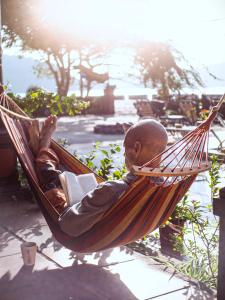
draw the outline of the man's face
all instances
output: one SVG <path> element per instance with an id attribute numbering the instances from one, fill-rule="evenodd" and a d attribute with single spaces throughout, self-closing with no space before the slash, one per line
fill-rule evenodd
<path id="1" fill-rule="evenodd" d="M 130 147 L 128 147 L 124 142 L 125 153 L 124 151 L 125 160 L 125 164 L 128 171 L 131 171 L 132 165 L 136 164 L 135 163 L 135 152 L 134 148 Z"/>

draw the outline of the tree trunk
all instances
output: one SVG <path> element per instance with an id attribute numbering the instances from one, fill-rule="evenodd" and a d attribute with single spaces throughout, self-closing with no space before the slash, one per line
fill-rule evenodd
<path id="1" fill-rule="evenodd" d="M 70 84 L 70 79 L 71 81 L 70 74 L 69 72 L 63 72 L 63 75 L 57 85 L 57 92 L 60 97 L 64 97 L 67 96 L 69 90 Z"/>
<path id="2" fill-rule="evenodd" d="M 57 92 L 60 97 L 64 97 L 67 96 L 69 89 L 71 81 L 71 67 L 72 65 L 70 57 L 70 53 L 69 51 L 62 54 L 63 53 L 53 53 L 55 54 L 49 53 L 46 62 L 49 68 L 49 69 L 53 75 L 56 83 L 57 88 Z M 67 63 L 65 66 L 64 60 L 66 54 L 67 56 Z"/>

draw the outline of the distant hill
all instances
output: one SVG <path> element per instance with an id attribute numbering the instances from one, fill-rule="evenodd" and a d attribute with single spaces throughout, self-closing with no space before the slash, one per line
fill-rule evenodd
<path id="1" fill-rule="evenodd" d="M 31 58 L 20 58 L 15 56 L 3 55 L 3 67 L 4 83 L 9 84 L 13 92 L 18 93 L 22 93 L 26 92 L 27 88 L 32 85 L 37 85 L 51 91 L 56 91 L 55 83 L 53 78 L 38 78 L 34 73 L 33 68 L 37 62 Z M 207 70 L 222 80 L 215 80 L 209 75 L 205 69 L 199 69 L 202 78 L 206 86 L 210 88 L 217 87 L 225 87 L 225 62 L 209 66 Z M 120 83 L 124 90 L 125 89 L 137 88 L 137 85 L 133 86 L 131 83 L 127 84 L 116 81 L 117 88 L 120 88 Z M 74 85 L 71 89 L 75 90 Z"/>
<path id="2" fill-rule="evenodd" d="M 208 66 L 208 73 L 206 69 L 200 69 L 199 71 L 204 82 L 207 87 L 213 87 L 224 86 L 225 88 L 225 62 L 221 63 Z M 217 80 L 216 80 L 211 76 L 208 74 L 210 73 L 216 77 L 219 79 Z"/>
<path id="3" fill-rule="evenodd" d="M 13 92 L 18 93 L 22 93 L 26 92 L 27 88 L 32 85 L 37 85 L 46 89 L 49 90 L 55 91 L 55 83 L 53 79 L 47 78 L 38 78 L 34 73 L 33 67 L 35 66 L 36 62 L 33 58 L 20 58 L 15 56 L 3 55 L 3 79 L 5 84 L 9 84 Z"/>

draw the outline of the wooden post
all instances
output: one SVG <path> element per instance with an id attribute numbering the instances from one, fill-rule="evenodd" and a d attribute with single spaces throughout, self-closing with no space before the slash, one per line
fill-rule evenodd
<path id="1" fill-rule="evenodd" d="M 3 75 L 2 60 L 2 16 L 1 3 L 2 1 L 0 0 L 0 83 L 2 86 L 3 82 Z"/>
<path id="2" fill-rule="evenodd" d="M 79 57 L 80 73 L 80 78 L 79 82 L 80 88 L 80 96 L 82 101 L 83 95 L 83 87 L 84 89 L 83 82 L 83 73 L 81 69 L 82 63 L 83 63 L 82 58 L 82 52 L 83 51 L 79 50 Z"/>
<path id="3" fill-rule="evenodd" d="M 115 99 L 114 94 L 114 90 L 116 87 L 117 86 L 107 84 L 104 90 L 103 103 L 101 104 L 102 106 L 103 114 L 112 115 L 115 113 L 114 102 Z"/>
<path id="4" fill-rule="evenodd" d="M 224 300 L 225 298 L 225 286 L 224 282 L 225 276 L 225 228 L 225 187 L 220 190 L 220 197 L 215 199 L 213 199 L 213 213 L 217 216 L 219 216 L 219 248 L 218 267 L 218 271 L 217 290 L 217 299 L 220 300 Z"/>

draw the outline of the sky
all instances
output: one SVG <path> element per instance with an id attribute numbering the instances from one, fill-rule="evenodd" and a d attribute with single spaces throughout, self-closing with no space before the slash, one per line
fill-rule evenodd
<path id="1" fill-rule="evenodd" d="M 34 11 L 47 23 L 57 30 L 58 27 L 72 33 L 77 30 L 82 34 L 98 39 L 110 41 L 131 39 L 137 43 L 141 39 L 157 41 L 169 41 L 185 54 L 185 56 L 197 65 L 225 62 L 225 0 L 118 0 L 68 0 L 64 1 L 60 0 L 44 0 L 38 2 L 43 4 Z M 6 53 L 15 53 L 15 49 L 11 49 L 11 51 L 7 50 Z"/>
<path id="2" fill-rule="evenodd" d="M 137 41 L 142 38 L 147 40 L 160 41 L 170 41 L 189 58 L 197 64 L 211 64 L 225 61 L 225 0 L 121 0 L 68 0 L 64 1 L 60 0 L 45 0 L 43 5 L 39 11 L 41 15 L 45 17 L 47 22 L 64 28 L 73 32 L 74 28 L 78 28 L 84 34 L 90 35 L 102 40 L 128 39 L 132 39 Z"/>
<path id="3" fill-rule="evenodd" d="M 131 41 L 137 44 L 142 40 L 169 42 L 182 52 L 187 60 L 196 68 L 200 68 L 217 64 L 225 63 L 225 0 L 94 0 L 39 0 L 40 5 L 35 8 L 35 14 L 39 14 L 43 21 L 57 32 L 57 30 L 68 32 L 73 36 L 74 32 L 78 32 L 85 37 L 110 42 L 116 46 L 118 41 Z M 127 52 L 119 50 L 115 51 L 110 63 L 117 65 L 114 70 L 111 66 L 111 73 L 114 74 L 119 71 L 124 72 L 129 66 L 129 62 Z M 4 49 L 5 54 L 15 55 L 20 54 L 15 46 L 13 49 Z M 31 57 L 38 59 L 39 58 L 36 54 Z"/>

